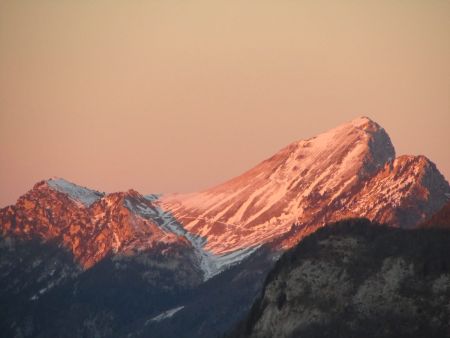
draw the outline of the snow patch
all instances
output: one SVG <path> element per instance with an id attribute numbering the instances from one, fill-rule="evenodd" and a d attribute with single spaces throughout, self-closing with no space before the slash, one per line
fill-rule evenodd
<path id="1" fill-rule="evenodd" d="M 159 322 L 168 318 L 170 318 L 174 316 L 175 314 L 184 308 L 184 306 L 180 306 L 166 311 L 152 318 L 144 324 L 147 325 L 149 321 L 154 321 Z"/>
<path id="2" fill-rule="evenodd" d="M 214 266 L 216 270 L 214 275 L 234 265 L 239 263 L 252 254 L 259 248 L 262 246 L 260 244 L 256 246 L 242 249 L 221 255 L 219 256 L 211 254 L 210 259 L 214 262 Z"/>
<path id="3" fill-rule="evenodd" d="M 76 202 L 82 203 L 84 206 L 88 207 L 95 202 L 103 197 L 105 193 L 100 193 L 100 192 L 83 187 L 77 185 L 67 181 L 61 178 L 52 178 L 47 181 L 47 184 L 53 189 L 59 192 L 66 194 L 73 200 Z"/>

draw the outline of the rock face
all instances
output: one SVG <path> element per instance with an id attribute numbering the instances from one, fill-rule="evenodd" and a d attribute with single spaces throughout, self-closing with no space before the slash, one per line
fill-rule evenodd
<path id="1" fill-rule="evenodd" d="M 4 236 L 11 235 L 23 239 L 36 237 L 48 241 L 56 241 L 71 251 L 76 261 L 84 268 L 90 268 L 108 255 L 117 253 L 130 254 L 150 249 L 159 243 L 169 243 L 174 246 L 185 246 L 189 248 L 190 244 L 184 237 L 160 228 L 155 218 L 147 217 L 144 212 L 135 212 L 135 209 L 145 211 L 157 211 L 151 202 L 135 191 L 131 190 L 123 193 L 101 194 L 60 179 L 52 179 L 35 184 L 33 189 L 19 199 L 16 205 L 0 210 L 1 224 L 1 231 Z"/>
<path id="2" fill-rule="evenodd" d="M 320 230 L 305 239 L 281 258 L 267 278 L 261 298 L 256 302 L 247 318 L 230 337 L 429 337 L 450 337 L 450 232 L 443 230 L 405 230 L 389 228 L 371 223 L 366 219 L 343 221 Z"/>
<path id="3" fill-rule="evenodd" d="M 450 202 L 449 202 L 441 209 L 430 218 L 420 225 L 423 228 L 439 228 L 450 229 Z"/>
<path id="4" fill-rule="evenodd" d="M 221 254 L 265 243 L 281 236 L 287 237 L 281 244 L 284 249 L 291 247 L 308 234 L 329 222 L 348 217 L 364 217 L 398 227 L 412 228 L 438 210 L 448 199 L 446 195 L 450 190 L 448 183 L 432 162 L 422 156 L 401 156 L 395 159 L 395 152 L 389 137 L 383 128 L 364 116 L 310 139 L 293 143 L 244 174 L 216 187 L 197 193 L 182 195 L 163 196 L 161 203 L 164 208 L 171 211 L 187 230 L 206 239 L 205 248 L 216 254 Z"/>

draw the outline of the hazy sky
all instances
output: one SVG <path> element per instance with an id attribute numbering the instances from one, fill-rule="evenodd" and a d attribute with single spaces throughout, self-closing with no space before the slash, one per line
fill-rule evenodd
<path id="1" fill-rule="evenodd" d="M 59 176 L 83 185 L 109 192 L 134 188 L 143 193 L 193 191 L 208 187 L 241 173 L 292 141 L 307 138 L 360 115 L 367 115 L 383 126 L 390 135 L 398 154 L 426 154 L 449 179 L 450 173 L 450 1 L 439 0 L 379 1 L 225 0 L 104 0 L 0 0 L 0 207 L 12 203 L 39 180 Z"/>

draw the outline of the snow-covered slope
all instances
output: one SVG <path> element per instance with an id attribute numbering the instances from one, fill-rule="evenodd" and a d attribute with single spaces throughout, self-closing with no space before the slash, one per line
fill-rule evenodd
<path id="1" fill-rule="evenodd" d="M 261 246 L 255 245 L 225 254 L 215 254 L 209 251 L 204 248 L 206 240 L 202 237 L 194 234 L 186 230 L 180 222 L 174 217 L 170 211 L 164 210 L 156 204 L 140 203 L 133 203 L 127 202 L 127 207 L 143 217 L 157 223 L 163 229 L 170 233 L 176 234 L 185 238 L 195 249 L 200 267 L 203 272 L 205 281 L 229 267 L 238 263 L 250 255 Z M 156 202 L 159 196 L 155 195 L 148 195 L 144 197 L 150 202 Z"/>
<path id="2" fill-rule="evenodd" d="M 401 157 L 395 160 L 394 148 L 385 130 L 367 117 L 361 117 L 310 139 L 295 142 L 242 175 L 216 187 L 197 193 L 181 195 L 168 195 L 161 198 L 162 208 L 171 211 L 174 217 L 190 232 L 206 239 L 205 249 L 216 254 L 225 254 L 267 242 L 286 235 L 283 246 L 292 246 L 301 238 L 336 217 L 360 216 L 391 223 L 398 226 L 412 226 L 444 204 L 445 194 L 450 190 L 448 184 L 432 163 L 421 157 Z M 414 209 L 413 216 L 419 218 L 411 220 L 399 217 L 406 204 Z M 428 167 L 431 178 L 427 181 L 422 180 Z M 421 188 L 423 199 L 417 198 L 416 194 Z M 396 170 L 405 164 L 409 170 Z"/>

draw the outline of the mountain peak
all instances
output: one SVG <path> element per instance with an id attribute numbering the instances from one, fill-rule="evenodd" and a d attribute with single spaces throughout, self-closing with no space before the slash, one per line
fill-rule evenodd
<path id="1" fill-rule="evenodd" d="M 396 157 L 395 149 L 387 132 L 378 123 L 367 117 L 363 116 L 352 120 L 320 135 L 318 135 L 332 140 L 327 146 L 338 148 L 349 148 L 353 146 L 360 149 L 363 155 L 362 161 L 364 165 L 359 173 L 360 177 L 370 175 L 377 170 Z M 332 151 L 335 152 L 334 148 Z"/>
<path id="2" fill-rule="evenodd" d="M 361 116 L 352 120 L 350 123 L 355 126 L 358 127 L 365 125 L 372 124 L 379 126 L 378 124 L 368 117 L 366 116 Z"/>
<path id="3" fill-rule="evenodd" d="M 384 129 L 377 123 L 367 117 L 362 116 L 340 125 L 327 131 L 321 133 L 316 136 L 306 140 L 301 140 L 294 143 L 304 147 L 308 147 L 317 152 L 335 152 L 342 147 L 347 148 L 355 146 L 359 146 L 359 150 L 372 152 L 376 153 L 374 159 L 378 161 L 377 166 L 382 165 L 390 159 L 395 158 L 395 150 L 389 136 Z"/>
<path id="4" fill-rule="evenodd" d="M 385 131 L 378 123 L 366 116 L 362 116 L 354 119 L 341 124 L 333 128 L 319 134 L 315 137 L 310 139 L 314 139 L 327 136 L 328 139 L 333 139 L 341 134 L 347 134 L 353 131 L 358 133 L 362 136 L 368 134 L 370 135 L 382 133 L 384 137 L 390 138 Z"/>

